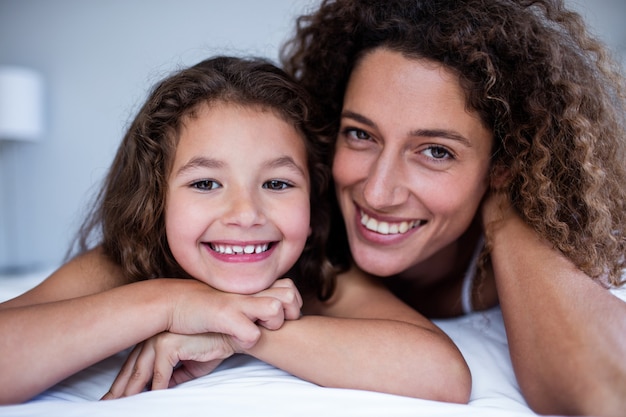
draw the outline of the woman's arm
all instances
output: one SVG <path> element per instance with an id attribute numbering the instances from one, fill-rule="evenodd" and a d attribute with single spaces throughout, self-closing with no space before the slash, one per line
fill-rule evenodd
<path id="1" fill-rule="evenodd" d="M 216 332 L 233 335 L 246 347 L 256 342 L 260 334 L 256 321 L 272 322 L 281 321 L 285 310 L 279 301 L 268 297 L 263 298 L 222 293 L 196 280 L 158 279 L 124 285 L 118 270 L 99 253 L 93 252 L 70 262 L 33 290 L 2 305 L 0 309 L 0 386 L 12 388 L 0 391 L 0 403 L 12 403 L 24 401 L 74 373 L 94 363 L 163 331 L 190 334 Z"/>
<path id="2" fill-rule="evenodd" d="M 504 218 L 494 229 L 491 257 L 514 368 L 521 388 L 529 404 L 537 412 L 555 414 L 622 415 L 626 409 L 626 304 L 590 279 L 561 254 L 540 238 L 511 210 L 498 210 L 500 202 L 490 201 L 488 218 Z"/>
<path id="3" fill-rule="evenodd" d="M 314 305 L 314 315 L 305 315 L 300 320 L 287 322 L 277 331 L 262 330 L 261 337 L 255 346 L 245 351 L 247 353 L 304 379 L 323 386 L 361 389 L 450 402 L 467 403 L 471 388 L 471 377 L 468 367 L 456 346 L 439 328 L 396 298 L 378 281 L 354 269 L 338 277 L 337 291 L 330 303 Z"/>

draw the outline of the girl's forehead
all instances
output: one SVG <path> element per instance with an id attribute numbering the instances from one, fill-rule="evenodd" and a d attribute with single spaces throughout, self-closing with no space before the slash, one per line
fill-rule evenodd
<path id="1" fill-rule="evenodd" d="M 185 150 L 194 148 L 211 150 L 211 152 L 224 152 L 229 149 L 221 149 L 220 146 L 227 146 L 248 141 L 252 147 L 242 149 L 243 152 L 250 153 L 261 152 L 264 148 L 276 146 L 298 149 L 304 149 L 305 137 L 295 126 L 280 113 L 267 106 L 251 105 L 228 102 L 221 102 L 214 105 L 207 105 L 199 107 L 193 116 L 188 118 L 179 132 L 179 148 L 183 140 Z"/>

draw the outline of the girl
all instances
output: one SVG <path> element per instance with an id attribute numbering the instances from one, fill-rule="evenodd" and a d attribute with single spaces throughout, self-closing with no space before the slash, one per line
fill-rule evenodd
<path id="1" fill-rule="evenodd" d="M 84 250 L 90 237 L 98 238 L 99 252 L 116 271 L 113 277 L 95 273 L 84 255 L 73 264 L 90 277 L 71 281 L 56 273 L 35 289 L 2 305 L 4 368 L 1 385 L 12 390 L 2 390 L 2 403 L 23 401 L 82 368 L 167 329 L 179 333 L 219 332 L 221 344 L 232 350 L 253 346 L 260 336 L 257 323 L 271 329 L 279 328 L 285 319 L 298 319 L 302 302 L 298 291 L 289 278 L 276 281 L 290 270 L 304 290 L 322 288 L 324 277 L 322 246 L 328 230 L 325 210 L 310 213 L 311 203 L 324 208 L 327 167 L 320 162 L 325 148 L 306 123 L 310 106 L 303 91 L 279 70 L 265 61 L 219 57 L 201 62 L 166 79 L 156 87 L 132 123 L 119 148 L 96 204 L 82 231 L 81 243 Z M 172 276 L 192 279 L 141 280 Z M 124 283 L 136 283 L 113 289 Z"/>

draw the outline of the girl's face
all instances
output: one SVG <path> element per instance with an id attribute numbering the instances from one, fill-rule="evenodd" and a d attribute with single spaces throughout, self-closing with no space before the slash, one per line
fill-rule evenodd
<path id="1" fill-rule="evenodd" d="M 363 57 L 352 73 L 346 90 L 333 167 L 338 199 L 346 224 L 351 251 L 358 266 L 370 273 L 381 276 L 395 275 L 406 271 L 452 245 L 469 226 L 487 189 L 490 153 L 493 141 L 492 134 L 475 114 L 466 109 L 465 95 L 454 73 L 428 60 L 409 59 L 397 52 L 380 48 Z"/>
<path id="2" fill-rule="evenodd" d="M 270 111 L 263 111 L 258 108 L 219 103 L 212 106 L 201 106 L 195 117 L 187 119 L 181 132 L 169 180 L 165 219 L 168 242 L 175 258 L 182 268 L 192 276 L 222 291 L 246 294 L 256 293 L 267 288 L 296 262 L 304 247 L 310 228 L 309 177 L 304 139 L 292 126 Z"/>

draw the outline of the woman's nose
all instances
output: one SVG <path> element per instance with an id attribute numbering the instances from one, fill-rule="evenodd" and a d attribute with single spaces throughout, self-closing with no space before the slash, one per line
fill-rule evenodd
<path id="1" fill-rule="evenodd" d="M 365 200 L 370 207 L 376 209 L 383 209 L 403 204 L 408 198 L 408 189 L 405 184 L 407 180 L 402 168 L 402 161 L 381 154 L 372 166 L 365 182 L 363 193 Z"/>
<path id="2" fill-rule="evenodd" d="M 223 222 L 227 224 L 237 225 L 243 227 L 250 227 L 261 224 L 265 221 L 265 217 L 263 213 L 262 201 L 250 191 L 239 188 L 233 190 L 230 194 L 230 201 L 227 209 L 224 215 Z"/>

